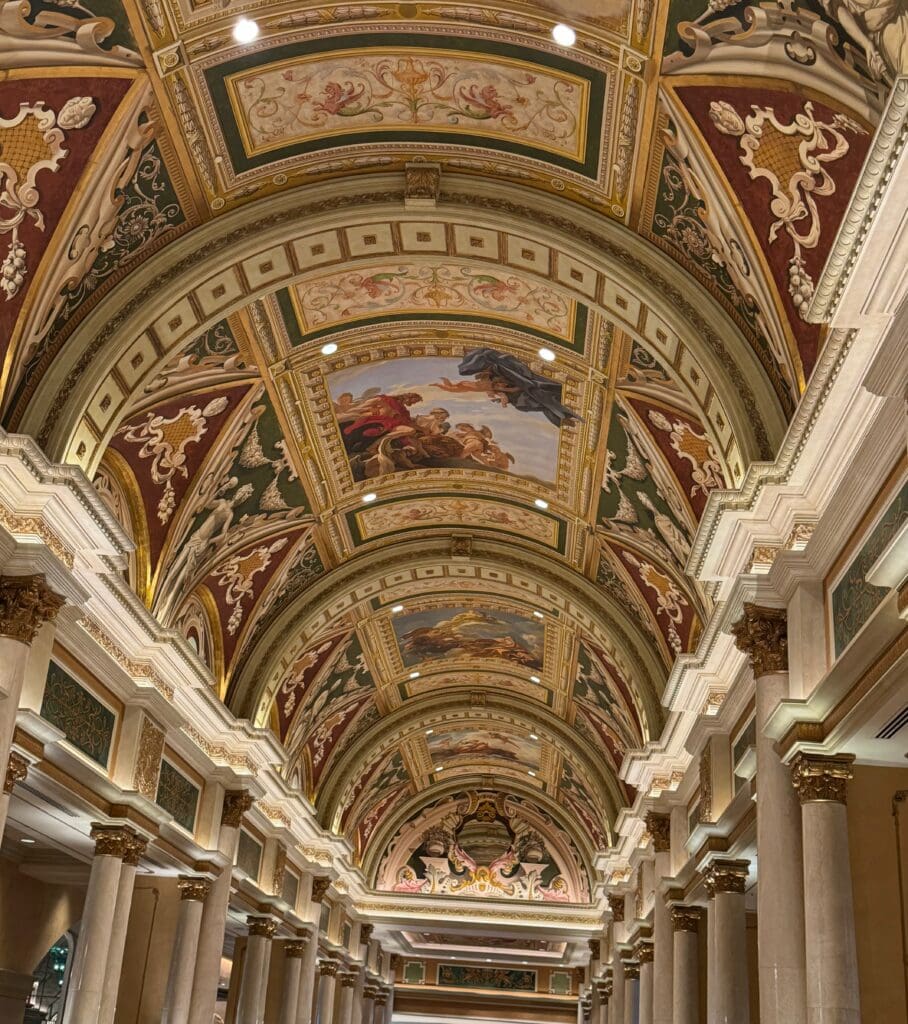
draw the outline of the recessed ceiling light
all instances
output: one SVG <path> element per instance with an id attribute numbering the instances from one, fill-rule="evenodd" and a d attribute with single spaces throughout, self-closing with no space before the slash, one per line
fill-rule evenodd
<path id="1" fill-rule="evenodd" d="M 391 607 L 391 613 L 401 613 L 404 609 L 404 604 L 397 604 Z"/>
<path id="2" fill-rule="evenodd" d="M 377 497 L 377 494 L 373 492 L 368 492 L 362 496 L 362 501 L 365 503 L 370 503 L 375 501 Z"/>
<path id="3" fill-rule="evenodd" d="M 486 962 L 488 963 L 492 963 L 493 962 L 491 958 L 486 958 Z"/>
<path id="4" fill-rule="evenodd" d="M 331 355 L 337 352 L 338 348 L 337 344 L 333 342 L 329 342 L 321 347 L 321 353 L 326 356 Z"/>
<path id="5" fill-rule="evenodd" d="M 37 842 L 32 838 L 24 837 L 20 839 L 20 843 L 31 845 Z"/>
<path id="6" fill-rule="evenodd" d="M 556 356 L 554 352 L 550 348 L 543 347 L 538 350 L 539 357 L 545 361 L 550 362 L 555 360 Z"/>
<path id="7" fill-rule="evenodd" d="M 444 766 L 443 765 L 441 766 L 436 766 L 435 769 L 436 772 L 440 772 L 444 770 Z"/>
<path id="8" fill-rule="evenodd" d="M 434 729 L 429 728 L 431 729 L 426 730 L 426 735 L 431 735 L 434 733 Z"/>
<path id="9" fill-rule="evenodd" d="M 539 738 L 538 734 L 532 733 L 530 733 L 528 737 L 532 740 L 538 740 Z"/>
<path id="10" fill-rule="evenodd" d="M 540 498 L 536 498 L 534 503 L 537 507 L 544 510 L 548 508 L 548 502 Z"/>
<path id="11" fill-rule="evenodd" d="M 569 47 L 573 46 L 576 41 L 576 32 L 569 26 L 560 22 L 554 26 L 552 30 L 552 37 L 556 43 L 562 46 Z"/>
<path id="12" fill-rule="evenodd" d="M 530 770 L 528 770 L 528 775 L 535 778 L 536 774 L 534 771 Z"/>
<path id="13" fill-rule="evenodd" d="M 537 619 L 542 619 L 544 618 L 544 614 L 538 610 L 534 610 L 533 613 L 534 617 L 539 618 Z"/>
<path id="14" fill-rule="evenodd" d="M 531 675 L 530 677 L 530 681 L 534 683 L 540 683 L 540 677 L 536 675 Z"/>
<path id="15" fill-rule="evenodd" d="M 421 672 L 417 671 L 412 671 L 409 675 L 410 680 L 411 679 L 415 679 L 419 677 Z"/>
<path id="16" fill-rule="evenodd" d="M 235 40 L 240 43 L 251 43 L 258 37 L 260 29 L 257 23 L 253 20 L 245 18 L 240 18 L 236 23 L 233 29 L 233 35 Z"/>

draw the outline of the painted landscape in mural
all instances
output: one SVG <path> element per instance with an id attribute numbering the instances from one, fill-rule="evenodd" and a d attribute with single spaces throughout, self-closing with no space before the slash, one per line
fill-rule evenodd
<path id="1" fill-rule="evenodd" d="M 560 424 L 575 415 L 561 402 L 561 385 L 532 371 L 516 358 L 487 349 L 475 349 L 462 359 L 437 357 L 394 360 L 338 371 L 327 378 L 338 425 L 354 479 L 363 480 L 412 469 L 447 468 L 511 473 L 550 487 L 555 482 Z"/>
<path id="2" fill-rule="evenodd" d="M 541 670 L 544 648 L 544 628 L 542 624 L 510 612 L 485 610 L 478 608 L 449 606 L 401 615 L 392 621 L 404 665 L 410 667 L 423 661 L 440 658 L 497 659 L 508 661 L 527 668 Z"/>
<path id="3" fill-rule="evenodd" d="M 473 761 L 477 760 L 496 759 L 527 769 L 538 770 L 540 754 L 539 743 L 530 739 L 498 731 L 480 730 L 473 726 L 437 733 L 426 738 L 433 765 L 449 765 L 461 759 Z"/>

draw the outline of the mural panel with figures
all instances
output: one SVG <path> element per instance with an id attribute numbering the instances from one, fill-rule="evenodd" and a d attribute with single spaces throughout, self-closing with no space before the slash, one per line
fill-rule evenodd
<path id="1" fill-rule="evenodd" d="M 442 731 L 436 730 L 427 740 L 430 757 L 435 768 L 442 765 L 446 768 L 462 763 L 491 760 L 504 762 L 524 768 L 538 771 L 540 766 L 540 742 L 514 734 L 474 726 Z"/>
<path id="2" fill-rule="evenodd" d="M 556 480 L 560 425 L 576 415 L 561 402 L 561 385 L 527 368 L 519 359 L 487 349 L 476 349 L 459 360 L 436 357 L 400 359 L 335 372 L 327 378 L 338 426 L 355 480 L 366 480 L 395 472 L 421 468 L 452 468 L 511 473 L 551 488 Z"/>
<path id="3" fill-rule="evenodd" d="M 398 615 L 393 618 L 392 623 L 404 667 L 411 667 L 426 661 L 455 658 L 465 660 L 500 660 L 528 669 L 542 670 L 545 642 L 544 624 L 517 613 L 486 610 L 480 607 L 453 605 Z"/>

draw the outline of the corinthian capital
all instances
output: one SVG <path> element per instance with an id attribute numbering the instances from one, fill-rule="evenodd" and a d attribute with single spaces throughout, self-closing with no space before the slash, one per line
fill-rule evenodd
<path id="1" fill-rule="evenodd" d="M 619 923 L 624 921 L 625 917 L 625 901 L 623 895 L 608 895 L 608 901 L 614 922 Z"/>
<path id="2" fill-rule="evenodd" d="M 39 628 L 47 621 L 53 620 L 64 603 L 64 599 L 50 590 L 42 574 L 26 576 L 0 576 L 0 637 L 7 637 L 28 645 L 32 642 Z"/>
<path id="3" fill-rule="evenodd" d="M 243 816 L 252 806 L 254 799 L 246 790 L 230 791 L 225 793 L 221 819 L 222 825 L 235 828 L 240 826 Z"/>
<path id="4" fill-rule="evenodd" d="M 787 629 L 787 614 L 785 609 L 764 607 L 745 602 L 742 617 L 732 628 L 737 647 L 750 657 L 755 678 L 788 670 Z"/>
<path id="5" fill-rule="evenodd" d="M 832 756 L 811 755 L 799 753 L 792 762 L 791 767 L 793 784 L 802 804 L 810 802 L 833 802 L 846 803 L 847 782 L 853 777 L 854 756 L 847 754 Z"/>
<path id="6" fill-rule="evenodd" d="M 3 794 L 8 794 L 12 793 L 15 784 L 24 780 L 27 776 L 29 764 L 26 758 L 15 751 L 11 751 L 9 757 L 4 781 Z"/>
<path id="7" fill-rule="evenodd" d="M 646 828 L 653 840 L 655 853 L 670 852 L 670 834 L 671 820 L 669 814 L 661 814 L 650 810 L 645 817 Z"/>

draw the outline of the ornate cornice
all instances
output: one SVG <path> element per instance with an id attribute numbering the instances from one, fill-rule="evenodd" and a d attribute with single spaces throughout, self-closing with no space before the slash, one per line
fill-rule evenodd
<path id="1" fill-rule="evenodd" d="M 792 781 L 802 804 L 813 802 L 836 802 L 845 804 L 847 799 L 847 783 L 853 776 L 854 755 L 844 754 L 826 756 L 798 753 L 791 763 Z"/>
<path id="2" fill-rule="evenodd" d="M 221 824 L 228 827 L 239 828 L 245 813 L 249 811 L 254 803 L 254 799 L 248 791 L 244 790 L 230 791 L 225 793 L 221 819 Z"/>
<path id="3" fill-rule="evenodd" d="M 248 932 L 249 936 L 263 937 L 269 940 L 273 939 L 276 929 L 277 923 L 274 919 L 250 916 L 247 919 Z"/>
<path id="4" fill-rule="evenodd" d="M 30 644 L 40 628 L 45 622 L 54 620 L 65 600 L 49 588 L 43 574 L 24 576 L 0 576 L 0 636 L 16 640 L 25 644 Z"/>
<path id="5" fill-rule="evenodd" d="M 702 908 L 691 906 L 675 906 L 671 908 L 671 918 L 674 932 L 697 932 L 702 915 Z"/>
<path id="6" fill-rule="evenodd" d="M 764 607 L 745 601 L 742 616 L 731 630 L 738 648 L 750 657 L 755 679 L 770 674 L 788 671 L 787 626 L 787 613 L 785 609 Z"/>
<path id="7" fill-rule="evenodd" d="M 645 828 L 652 838 L 654 849 L 656 853 L 670 852 L 671 844 L 671 820 L 670 815 L 649 811 L 645 817 Z"/>
<path id="8" fill-rule="evenodd" d="M 27 759 L 15 751 L 11 751 L 9 757 L 4 780 L 4 785 L 3 790 L 4 794 L 11 794 L 16 783 L 24 781 L 27 776 L 29 764 Z"/>
<path id="9" fill-rule="evenodd" d="M 332 880 L 330 876 L 313 876 L 312 885 L 311 899 L 313 903 L 320 904 L 323 900 L 331 885 Z"/>
<path id="10" fill-rule="evenodd" d="M 189 901 L 204 902 L 207 898 L 210 891 L 211 883 L 208 879 L 189 876 L 179 877 L 178 884 L 181 900 Z"/>
<path id="11" fill-rule="evenodd" d="M 298 940 L 285 943 L 284 949 L 285 956 L 292 959 L 302 959 L 305 955 L 308 944 L 307 940 Z"/>
<path id="12" fill-rule="evenodd" d="M 95 842 L 95 856 L 113 856 L 123 860 L 131 850 L 133 842 L 137 837 L 133 831 L 125 827 L 116 825 L 112 826 L 99 823 L 92 823 L 90 836 Z"/>
<path id="13" fill-rule="evenodd" d="M 719 893 L 744 894 L 750 863 L 746 860 L 713 860 L 703 872 L 703 877 L 708 896 L 712 898 Z"/>
<path id="14" fill-rule="evenodd" d="M 619 923 L 625 921 L 625 901 L 623 895 L 610 895 L 607 897 L 612 916 L 614 922 Z"/>

